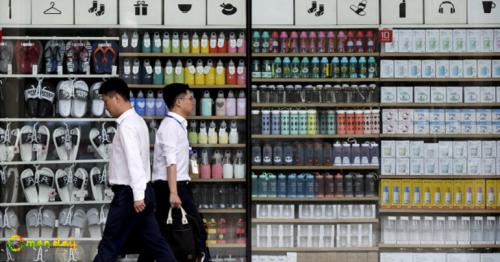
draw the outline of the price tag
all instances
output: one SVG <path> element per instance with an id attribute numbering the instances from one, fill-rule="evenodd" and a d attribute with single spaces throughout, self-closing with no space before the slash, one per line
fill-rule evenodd
<path id="1" fill-rule="evenodd" d="M 117 67 L 118 66 L 114 65 L 112 67 L 112 75 L 117 75 Z"/>
<path id="2" fill-rule="evenodd" d="M 59 65 L 57 67 L 57 74 L 59 75 L 63 75 L 63 66 Z"/>
<path id="3" fill-rule="evenodd" d="M 38 75 L 38 65 L 32 65 L 32 74 L 34 75 Z"/>
<path id="4" fill-rule="evenodd" d="M 393 33 L 392 29 L 387 29 L 381 29 L 378 33 L 378 38 L 380 43 L 389 43 L 393 42 Z"/>
<path id="5" fill-rule="evenodd" d="M 12 64 L 8 64 L 7 69 L 7 74 L 12 75 L 13 71 L 13 67 Z"/>

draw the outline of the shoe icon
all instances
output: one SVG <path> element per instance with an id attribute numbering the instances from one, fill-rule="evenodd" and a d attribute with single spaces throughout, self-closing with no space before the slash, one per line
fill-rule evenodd
<path id="1" fill-rule="evenodd" d="M 222 11 L 222 13 L 229 16 L 235 14 L 237 12 L 237 8 L 231 4 L 229 3 L 227 4 L 223 3 L 219 6 L 223 8 Z"/>

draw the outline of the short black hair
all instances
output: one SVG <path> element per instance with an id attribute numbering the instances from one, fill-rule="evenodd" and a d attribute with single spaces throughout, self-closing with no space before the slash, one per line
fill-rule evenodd
<path id="1" fill-rule="evenodd" d="M 191 91 L 189 85 L 180 83 L 175 83 L 167 85 L 163 88 L 163 98 L 167 106 L 171 111 L 175 105 L 176 100 L 178 99 L 180 95 L 187 94 L 189 90 L 190 93 Z"/>
<path id="2" fill-rule="evenodd" d="M 111 93 L 115 93 L 121 96 L 124 100 L 129 101 L 130 99 L 130 91 L 127 83 L 123 80 L 115 77 L 116 78 L 111 78 L 103 82 L 99 90 L 99 94 L 104 95 L 111 95 Z"/>

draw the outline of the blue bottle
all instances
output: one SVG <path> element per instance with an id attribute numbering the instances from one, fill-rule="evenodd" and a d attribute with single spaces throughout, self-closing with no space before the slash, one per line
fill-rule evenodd
<path id="1" fill-rule="evenodd" d="M 297 175 L 294 173 L 288 175 L 287 184 L 287 196 L 291 198 L 296 198 L 297 196 Z"/>
<path id="2" fill-rule="evenodd" d="M 356 57 L 351 57 L 349 63 L 349 77 L 352 78 L 358 78 L 357 67 L 358 69 L 358 62 Z"/>
<path id="3" fill-rule="evenodd" d="M 130 101 L 132 108 L 136 109 L 135 108 L 135 101 L 136 103 L 134 95 L 132 91 L 130 91 L 129 94 L 130 97 Z"/>
<path id="4" fill-rule="evenodd" d="M 349 61 L 347 57 L 342 57 L 341 61 L 340 62 L 340 78 L 349 78 Z"/>
<path id="5" fill-rule="evenodd" d="M 307 173 L 305 176 L 304 197 L 313 198 L 315 194 L 314 193 L 315 182 L 314 177 L 311 173 Z"/>
<path id="6" fill-rule="evenodd" d="M 259 179 L 257 175 L 256 175 L 253 171 L 251 175 L 252 185 L 252 197 L 258 197 L 259 195 Z"/>
<path id="7" fill-rule="evenodd" d="M 146 100 L 142 91 L 139 91 L 139 92 L 135 100 L 134 108 L 138 115 L 139 114 L 141 116 L 145 116 L 146 110 Z"/>
<path id="8" fill-rule="evenodd" d="M 145 98 L 146 104 L 145 115 L 148 116 L 155 116 L 155 106 L 156 98 L 155 98 L 153 90 L 149 90 L 147 93 L 147 95 L 146 100 Z"/>
<path id="9" fill-rule="evenodd" d="M 368 74 L 367 62 L 365 57 L 360 57 L 358 62 L 359 66 L 359 69 L 358 74 L 359 78 L 367 78 Z"/>
<path id="10" fill-rule="evenodd" d="M 268 176 L 268 191 L 267 196 L 271 198 L 276 198 L 277 196 L 277 179 L 275 174 L 271 173 Z"/>
<path id="11" fill-rule="evenodd" d="M 305 196 L 305 175 L 306 174 L 302 173 L 297 176 L 296 184 L 297 188 L 297 193 L 296 191 L 297 198 L 304 198 Z"/>
<path id="12" fill-rule="evenodd" d="M 159 90 L 157 94 L 156 102 L 155 103 L 155 110 L 156 116 L 165 116 L 167 113 L 167 108 L 163 98 L 163 91 L 161 90 Z"/>
<path id="13" fill-rule="evenodd" d="M 153 84 L 156 85 L 162 85 L 163 83 L 164 78 L 163 74 L 163 70 L 161 62 L 158 58 L 155 62 L 153 80 Z"/>
<path id="14" fill-rule="evenodd" d="M 285 57 L 282 62 L 282 77 L 285 78 L 291 78 L 292 75 L 291 71 L 291 61 L 289 57 Z"/>
<path id="15" fill-rule="evenodd" d="M 340 62 L 338 57 L 334 57 L 332 60 L 332 67 L 331 72 L 332 78 L 340 78 L 341 75 Z"/>
<path id="16" fill-rule="evenodd" d="M 277 195 L 279 198 L 283 198 L 287 197 L 287 182 L 286 175 L 282 173 L 280 173 L 277 178 Z"/>
<path id="17" fill-rule="evenodd" d="M 268 175 L 265 173 L 264 173 L 260 175 L 258 179 L 259 180 L 258 185 L 259 183 L 259 197 L 267 197 L 268 195 Z"/>

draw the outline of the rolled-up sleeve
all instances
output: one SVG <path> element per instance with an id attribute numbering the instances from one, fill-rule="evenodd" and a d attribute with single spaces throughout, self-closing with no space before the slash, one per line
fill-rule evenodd
<path id="1" fill-rule="evenodd" d="M 132 126 L 126 125 L 121 125 L 119 129 L 121 142 L 125 155 L 130 177 L 130 185 L 133 191 L 134 201 L 142 200 L 144 199 L 145 191 L 148 180 L 149 174 L 146 174 L 143 162 L 139 160 L 142 159 L 141 154 L 138 136 L 139 136 L 136 130 Z"/>
<path id="2" fill-rule="evenodd" d="M 175 133 L 174 134 L 175 130 L 169 129 L 165 129 L 164 132 L 158 132 L 157 141 L 157 146 L 159 145 L 161 149 L 161 156 L 165 159 L 167 166 L 167 167 L 171 165 L 179 163 L 178 162 L 177 150 L 178 144 L 178 137 Z"/>

